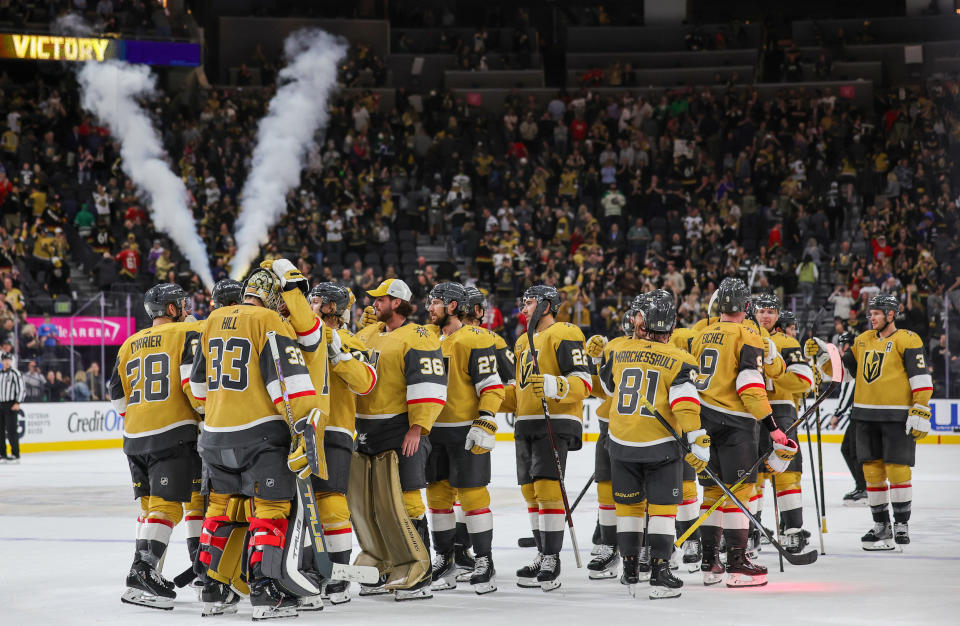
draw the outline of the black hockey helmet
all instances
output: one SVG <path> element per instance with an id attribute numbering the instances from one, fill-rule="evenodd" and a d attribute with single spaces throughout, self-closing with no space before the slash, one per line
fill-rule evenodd
<path id="1" fill-rule="evenodd" d="M 782 305 L 778 296 L 772 292 L 764 292 L 754 296 L 752 300 L 752 305 L 756 311 L 756 309 L 769 308 L 781 311 Z"/>
<path id="2" fill-rule="evenodd" d="M 216 307 L 235 305 L 240 303 L 242 299 L 243 285 L 238 281 L 231 279 L 222 279 L 215 284 L 211 295 L 212 304 Z"/>
<path id="3" fill-rule="evenodd" d="M 841 346 L 846 345 L 852 345 L 856 337 L 854 333 L 848 330 L 840 334 L 837 339 L 837 343 Z"/>
<path id="4" fill-rule="evenodd" d="M 465 288 L 467 300 L 467 306 L 470 313 L 472 314 L 475 306 L 479 306 L 483 312 L 486 310 L 486 298 L 481 290 L 474 286 L 466 286 Z"/>
<path id="5" fill-rule="evenodd" d="M 187 294 L 180 285 L 173 283 L 161 283 L 150 288 L 144 295 L 144 307 L 146 312 L 151 319 L 167 316 L 167 305 L 174 304 L 178 310 L 178 318 L 180 310 L 189 313 L 189 302 Z"/>
<path id="6" fill-rule="evenodd" d="M 881 293 L 876 295 L 869 301 L 868 310 L 880 310 L 885 312 L 890 311 L 897 313 L 900 309 L 900 302 L 896 295 L 885 293 Z"/>
<path id="7" fill-rule="evenodd" d="M 452 282 L 443 282 L 434 286 L 429 293 L 429 299 L 440 299 L 443 303 L 445 307 L 452 302 L 456 302 L 457 306 L 454 314 L 464 314 L 469 312 L 467 291 L 461 283 Z"/>
<path id="8" fill-rule="evenodd" d="M 243 297 L 254 297 L 260 300 L 263 307 L 277 311 L 282 298 L 282 291 L 279 279 L 269 270 L 262 268 L 255 268 L 248 276 L 243 285 Z"/>
<path id="9" fill-rule="evenodd" d="M 334 313 L 339 316 L 350 307 L 350 293 L 347 288 L 332 282 L 324 282 L 316 284 L 309 292 L 308 299 L 319 298 L 323 306 L 333 302 L 336 308 Z"/>
<path id="10" fill-rule="evenodd" d="M 550 303 L 549 312 L 554 315 L 558 312 L 561 301 L 559 292 L 555 287 L 544 285 L 533 285 L 525 290 L 522 297 L 523 301 L 530 299 L 535 299 L 539 303 L 546 300 Z"/>
<path id="11" fill-rule="evenodd" d="M 797 325 L 796 315 L 792 311 L 786 310 L 781 310 L 779 316 L 776 327 L 783 330 L 792 325 Z"/>
<path id="12" fill-rule="evenodd" d="M 642 318 L 644 331 L 655 333 L 669 333 L 673 330 L 676 320 L 676 309 L 673 297 L 670 293 L 662 289 L 658 289 L 643 295 L 639 308 Z"/>
<path id="13" fill-rule="evenodd" d="M 749 290 L 742 279 L 730 277 L 726 277 L 721 283 L 717 290 L 717 303 L 719 308 L 719 312 L 728 314 L 735 313 L 746 312 L 750 296 Z"/>

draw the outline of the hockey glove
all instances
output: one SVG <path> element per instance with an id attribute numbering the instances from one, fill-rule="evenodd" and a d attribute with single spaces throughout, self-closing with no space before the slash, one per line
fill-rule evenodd
<path id="1" fill-rule="evenodd" d="M 814 338 L 810 338 L 805 341 L 804 346 L 804 352 L 806 357 L 810 358 L 814 358 L 818 355 L 820 348 L 819 344 Z"/>
<path id="2" fill-rule="evenodd" d="M 311 474 L 319 475 L 320 469 L 319 454 L 317 436 L 317 431 L 324 427 L 323 413 L 315 407 L 308 414 L 297 421 L 293 427 L 293 435 L 298 445 L 288 458 L 288 466 L 297 473 L 300 478 L 305 478 Z M 301 446 L 303 447 L 303 455 L 307 467 L 301 467 L 299 472 L 291 464 L 291 459 Z"/>
<path id="3" fill-rule="evenodd" d="M 586 353 L 594 360 L 594 363 L 599 363 L 603 353 L 603 350 L 608 341 L 607 338 L 601 335 L 593 335 L 588 339 L 585 349 Z"/>
<path id="4" fill-rule="evenodd" d="M 780 356 L 780 354 L 775 344 L 772 339 L 768 337 L 766 340 L 766 348 L 764 352 L 764 363 L 768 365 L 775 363 Z"/>
<path id="5" fill-rule="evenodd" d="M 561 400 L 565 398 L 569 391 L 569 384 L 565 377 L 548 374 L 533 374 L 528 377 L 528 382 L 532 385 L 534 395 L 539 398 L 548 398 L 556 400 Z"/>
<path id="6" fill-rule="evenodd" d="M 710 456 L 710 446 L 711 440 L 704 429 L 687 432 L 687 440 L 690 447 L 690 452 L 685 455 L 684 459 L 697 473 L 701 472 L 707 467 Z"/>
<path id="7" fill-rule="evenodd" d="M 378 321 L 376 313 L 372 306 L 366 306 L 363 311 L 362 314 L 357 321 L 357 329 L 359 330 Z"/>
<path id="8" fill-rule="evenodd" d="M 282 289 L 288 291 L 298 287 L 305 295 L 308 290 L 308 282 L 299 269 L 296 268 L 289 260 L 281 258 L 271 262 L 266 261 L 261 264 L 261 267 L 265 267 L 271 271 L 279 278 Z"/>
<path id="9" fill-rule="evenodd" d="M 287 464 L 289 469 L 297 475 L 301 479 L 306 479 L 311 473 L 311 469 L 307 457 L 306 446 L 303 435 L 297 435 L 292 439 L 293 450 L 289 453 Z"/>
<path id="10" fill-rule="evenodd" d="M 781 444 L 774 442 L 774 448 L 765 460 L 766 467 L 773 473 L 779 474 L 786 471 L 799 449 L 798 443 L 788 439 L 786 445 Z"/>
<path id="11" fill-rule="evenodd" d="M 324 325 L 324 340 L 327 346 L 327 352 L 331 365 L 335 365 L 340 362 L 352 358 L 350 352 L 344 352 L 341 338 L 337 330 Z"/>
<path id="12" fill-rule="evenodd" d="M 483 454 L 488 453 L 494 448 L 495 442 L 495 435 L 497 428 L 495 417 L 492 413 L 483 410 L 478 417 L 474 421 L 466 437 L 464 449 L 470 451 L 474 454 Z"/>
<path id="13" fill-rule="evenodd" d="M 927 407 L 919 404 L 915 404 L 909 409 L 906 423 L 905 432 L 916 440 L 920 440 L 926 437 L 930 430 L 931 410 Z"/>

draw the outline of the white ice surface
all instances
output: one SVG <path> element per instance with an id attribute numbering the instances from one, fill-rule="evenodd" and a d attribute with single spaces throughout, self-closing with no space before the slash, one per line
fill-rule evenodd
<path id="1" fill-rule="evenodd" d="M 902 553 L 864 553 L 858 539 L 872 524 L 867 507 L 843 508 L 840 498 L 853 486 L 836 444 L 824 446 L 829 532 L 823 537 L 827 553 L 812 565 L 778 571 L 776 553 L 766 546 L 759 560 L 770 569 L 768 586 L 752 589 L 704 588 L 698 574 L 680 574 L 685 583 L 682 598 L 656 601 L 630 597 L 616 580 L 588 581 L 585 569 L 576 569 L 568 537 L 564 542 L 562 587 L 550 593 L 516 587 L 514 570 L 532 560 L 534 550 L 517 548 L 516 538 L 530 535 L 526 512 L 515 480 L 513 443 L 499 443 L 493 454 L 492 506 L 495 518 L 494 554 L 499 591 L 479 597 L 466 587 L 436 594 L 432 600 L 397 603 L 390 597 L 356 598 L 347 604 L 300 616 L 295 623 L 375 624 L 584 624 L 597 618 L 613 626 L 636 623 L 805 625 L 960 624 L 960 475 L 955 471 L 960 459 L 960 446 L 919 445 L 913 484 L 912 544 Z M 172 624 L 250 623 L 250 603 L 243 601 L 238 615 L 203 619 L 191 593 L 182 589 L 173 612 L 121 605 L 124 578 L 132 556 L 134 523 L 139 508 L 132 499 L 125 457 L 120 450 L 25 454 L 21 465 L 0 465 L 0 625 L 101 623 Z M 595 488 L 591 488 L 574 515 L 584 563 L 589 560 L 590 540 L 596 516 Z M 593 443 L 587 443 L 582 451 L 570 454 L 567 483 L 572 502 L 593 469 Z M 172 578 L 189 564 L 181 526 L 176 528 L 163 572 Z M 813 532 L 813 545 L 818 545 L 809 477 L 804 475 L 806 527 Z M 773 527 L 769 494 L 763 521 Z"/>

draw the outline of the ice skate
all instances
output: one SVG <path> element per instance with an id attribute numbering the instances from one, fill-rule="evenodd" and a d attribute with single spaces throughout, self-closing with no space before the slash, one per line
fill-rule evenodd
<path id="1" fill-rule="evenodd" d="M 532 564 L 522 567 L 516 571 L 517 583 L 518 587 L 531 588 L 540 587 L 540 584 L 537 580 L 543 558 L 542 554 L 539 551 Z"/>
<path id="2" fill-rule="evenodd" d="M 892 551 L 898 549 L 893 540 L 893 534 L 890 522 L 876 522 L 873 528 L 861 537 L 862 547 L 865 551 Z"/>
<path id="3" fill-rule="evenodd" d="M 495 569 L 491 557 L 484 555 L 476 556 L 474 569 L 470 576 L 469 581 L 475 592 L 480 595 L 496 591 L 495 574 Z"/>
<path id="4" fill-rule="evenodd" d="M 592 536 L 592 541 L 591 556 L 595 557 L 599 555 L 601 550 L 602 543 L 601 542 L 601 528 L 598 520 L 597 522 Z"/>
<path id="5" fill-rule="evenodd" d="M 843 506 L 867 506 L 867 493 L 865 489 L 854 489 L 843 496 Z"/>
<path id="6" fill-rule="evenodd" d="M 377 584 L 370 585 L 362 583 L 360 585 L 359 596 L 367 596 L 384 595 L 392 592 L 386 589 L 385 585 L 387 580 L 387 574 L 382 574 Z"/>
<path id="7" fill-rule="evenodd" d="M 684 542 L 683 547 L 683 552 L 682 561 L 687 567 L 687 572 L 692 573 L 698 570 L 701 557 L 701 545 L 699 539 L 691 539 Z"/>
<path id="8" fill-rule="evenodd" d="M 348 591 L 350 583 L 347 581 L 332 581 L 325 584 L 322 596 L 325 604 L 338 605 L 350 602 L 351 598 Z"/>
<path id="9" fill-rule="evenodd" d="M 456 582 L 469 582 L 475 567 L 475 558 L 471 553 L 469 547 L 463 546 L 456 546 L 454 553 L 454 559 L 456 575 Z"/>
<path id="10" fill-rule="evenodd" d="M 802 529 L 796 528 L 784 530 L 782 545 L 786 551 L 792 554 L 800 554 L 808 544 L 807 536 Z"/>
<path id="11" fill-rule="evenodd" d="M 255 621 L 296 617 L 298 613 L 299 599 L 282 589 L 276 580 L 269 578 L 257 578 L 250 585 L 250 601 L 253 607 L 252 618 Z"/>
<path id="12" fill-rule="evenodd" d="M 432 575 L 432 568 L 426 572 L 421 580 L 412 587 L 408 589 L 399 589 L 394 592 L 394 600 L 399 602 L 416 600 L 429 599 L 433 597 L 431 586 L 433 580 Z"/>
<path id="13" fill-rule="evenodd" d="M 559 577 L 561 569 L 559 555 L 543 555 L 540 565 L 540 569 L 536 579 L 544 592 L 548 592 L 558 588 L 562 585 Z"/>
<path id="14" fill-rule="evenodd" d="M 235 614 L 238 609 L 238 605 L 241 598 L 229 585 L 213 580 L 205 584 L 201 592 L 201 602 L 203 603 L 201 614 L 203 617 L 229 614 Z"/>
<path id="15" fill-rule="evenodd" d="M 457 570 L 453 552 L 445 554 L 437 553 L 434 558 L 432 565 L 433 577 L 433 581 L 430 587 L 432 591 L 455 590 L 457 586 Z"/>
<path id="16" fill-rule="evenodd" d="M 729 548 L 727 557 L 726 571 L 728 575 L 726 582 L 727 587 L 745 587 L 762 586 L 767 584 L 767 568 L 763 566 L 752 563 L 747 556 L 744 548 Z"/>
<path id="17" fill-rule="evenodd" d="M 659 599 L 679 597 L 683 586 L 683 582 L 671 573 L 669 561 L 658 559 L 652 564 L 650 582 L 649 599 Z"/>
<path id="18" fill-rule="evenodd" d="M 909 530 L 907 522 L 894 522 L 894 539 L 896 544 L 901 545 L 906 545 L 910 543 Z"/>
<path id="19" fill-rule="evenodd" d="M 599 545 L 600 549 L 595 558 L 591 560 L 587 566 L 588 572 L 588 577 L 593 580 L 609 579 L 617 577 L 617 566 L 620 561 L 620 557 L 615 546 L 607 545 Z"/>
<path id="20" fill-rule="evenodd" d="M 651 555 L 649 546 L 643 546 L 641 549 L 638 559 L 638 578 L 639 582 L 644 582 L 649 581 L 651 569 Z"/>
<path id="21" fill-rule="evenodd" d="M 623 561 L 622 570 L 620 578 L 620 583 L 628 587 L 628 593 L 632 596 L 636 596 L 636 587 L 639 583 L 638 570 L 638 557 L 633 555 L 628 556 L 624 556 L 622 560 Z"/>
<path id="22" fill-rule="evenodd" d="M 722 581 L 723 575 L 725 571 L 724 566 L 720 564 L 719 554 L 716 546 L 711 546 L 703 545 L 702 558 L 700 565 L 700 569 L 703 574 L 703 585 L 708 586 L 715 585 Z"/>
<path id="23" fill-rule="evenodd" d="M 121 596 L 121 602 L 163 610 L 172 610 L 176 594 L 173 583 L 163 578 L 156 569 L 141 559 L 137 558 L 132 565 L 126 579 L 127 589 Z"/>
<path id="24" fill-rule="evenodd" d="M 309 612 L 322 611 L 324 607 L 324 599 L 322 594 L 318 594 L 300 598 L 300 602 L 298 607 L 298 611 L 303 612 Z"/>

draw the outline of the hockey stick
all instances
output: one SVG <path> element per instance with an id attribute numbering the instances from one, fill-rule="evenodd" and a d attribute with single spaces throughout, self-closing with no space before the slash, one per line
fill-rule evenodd
<path id="1" fill-rule="evenodd" d="M 826 390 L 818 396 L 812 405 L 792 424 L 783 432 L 787 435 L 808 419 L 813 412 L 839 384 L 842 377 L 841 364 L 839 351 L 831 344 L 827 344 L 832 367 L 832 381 Z M 680 547 L 696 529 L 700 527 L 706 520 L 727 498 L 724 493 L 711 507 L 700 515 L 687 530 L 684 534 L 675 541 L 675 546 Z M 760 456 L 742 478 L 732 486 L 732 490 L 735 490 L 745 482 L 747 477 L 757 470 L 769 453 L 769 451 Z"/>
<path id="2" fill-rule="evenodd" d="M 581 568 L 582 564 L 572 517 L 572 510 L 569 504 L 564 482 L 564 477 L 546 398 L 541 398 L 542 408 L 544 415 L 547 433 L 551 446 L 565 513 L 566 519 L 574 553 L 577 568 Z M 528 350 L 531 356 L 534 372 L 539 373 L 539 367 L 533 341 L 534 332 L 550 301 L 544 300 L 539 302 L 527 326 Z"/>
<path id="3" fill-rule="evenodd" d="M 816 426 L 817 438 L 818 468 L 820 492 L 820 504 L 819 509 L 820 515 L 821 537 L 821 553 L 825 554 L 822 542 L 822 535 L 827 533 L 825 494 L 825 485 L 823 463 L 820 408 L 819 405 L 816 410 L 817 425 Z"/>
<path id="4" fill-rule="evenodd" d="M 774 494 L 774 510 L 777 538 L 782 544 L 782 539 L 779 508 L 778 497 L 775 473 L 771 473 L 770 476 Z M 784 572 L 783 559 L 782 553 L 779 556 L 779 564 L 780 572 Z"/>
<path id="5" fill-rule="evenodd" d="M 798 554 L 788 553 L 777 540 L 772 537 L 768 530 L 763 527 L 753 514 L 749 510 L 748 506 L 741 502 L 709 467 L 705 467 L 704 471 L 724 493 L 744 514 L 748 519 L 767 539 L 777 550 L 781 556 L 793 565 L 806 565 L 817 561 L 818 554 L 814 551 Z M 692 453 L 689 445 L 659 413 L 646 397 L 638 395 L 640 402 L 660 423 L 679 444 L 685 454 Z M 743 477 L 745 478 L 753 473 L 752 469 Z"/>
<path id="6" fill-rule="evenodd" d="M 810 425 L 808 420 L 805 425 L 808 447 L 808 452 L 811 475 L 811 479 L 813 484 L 815 509 L 818 522 L 817 527 L 820 546 L 820 553 L 825 555 L 825 548 L 823 538 L 823 529 L 821 511 L 821 503 L 820 492 L 818 489 L 817 468 L 814 462 L 812 439 Z M 819 490 L 824 487 L 821 476 Z M 816 364 L 811 360 L 811 365 L 815 368 Z M 819 416 L 819 407 L 817 407 L 817 419 Z M 819 419 L 818 420 L 818 431 L 819 429 Z"/>
<path id="7" fill-rule="evenodd" d="M 297 477 L 297 490 L 301 505 L 307 514 L 306 524 L 313 554 L 315 567 L 320 575 L 327 580 L 350 581 L 372 584 L 379 582 L 379 572 L 377 568 L 369 566 L 361 566 L 333 563 L 326 548 L 315 496 L 310 479 Z M 277 373 L 286 416 L 289 426 L 293 429 L 294 419 L 288 391 L 282 369 L 275 331 L 267 331 L 267 338 Z M 294 539 L 301 540 L 299 535 L 294 535 Z"/>
<path id="8" fill-rule="evenodd" d="M 186 569 L 175 577 L 173 581 L 177 588 L 182 588 L 191 583 L 197 576 L 193 568 L 193 565 L 192 565 Z"/>
<path id="9" fill-rule="evenodd" d="M 590 475 L 590 476 L 586 484 L 581 491 L 571 507 L 570 511 L 572 515 L 572 513 L 576 508 L 579 503 L 585 495 L 589 488 L 593 484 L 595 477 L 595 472 Z"/>

